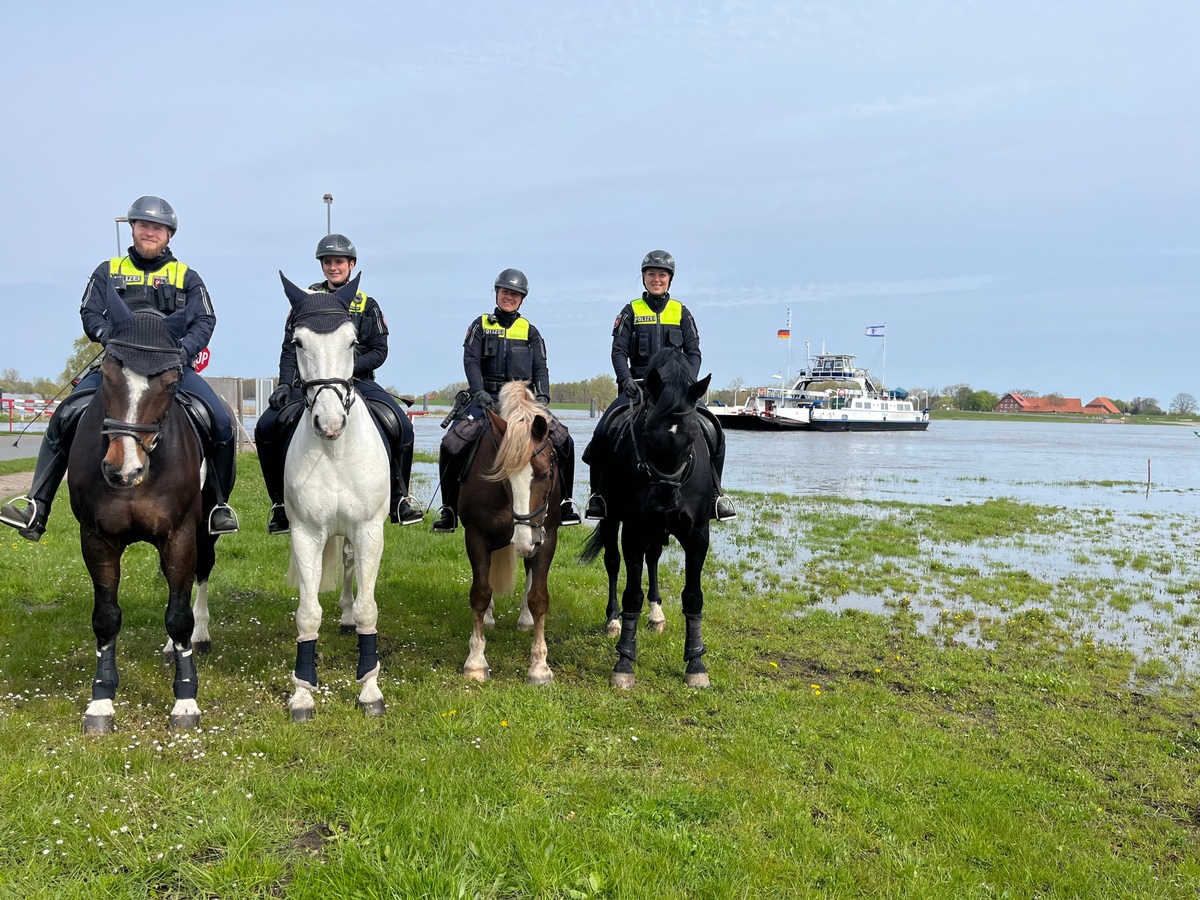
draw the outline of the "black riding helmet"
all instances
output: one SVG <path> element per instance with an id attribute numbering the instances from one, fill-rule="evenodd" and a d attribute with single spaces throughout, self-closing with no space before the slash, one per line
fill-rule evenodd
<path id="1" fill-rule="evenodd" d="M 672 284 L 675 271 L 675 262 L 670 253 L 664 250 L 652 250 L 645 255 L 642 262 L 641 269 L 644 279 L 644 274 L 647 269 L 661 269 L 669 272 L 669 279 L 668 284 Z"/>
<path id="2" fill-rule="evenodd" d="M 528 295 L 528 281 L 524 273 L 517 269 L 513 268 L 509 268 L 502 271 L 497 277 L 494 285 L 495 289 L 506 288 L 514 291 L 522 295 L 523 297 Z"/>
<path id="3" fill-rule="evenodd" d="M 336 256 L 342 256 L 357 262 L 357 254 L 355 246 L 346 236 L 336 233 L 332 233 L 321 239 L 317 246 L 315 256 L 319 260 L 325 257 Z"/>

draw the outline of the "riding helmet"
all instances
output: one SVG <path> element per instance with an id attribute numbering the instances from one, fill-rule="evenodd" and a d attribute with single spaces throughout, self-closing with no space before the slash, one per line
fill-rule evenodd
<path id="1" fill-rule="evenodd" d="M 652 250 L 646 254 L 642 261 L 641 268 L 642 273 L 649 268 L 663 269 L 669 272 L 673 279 L 675 272 L 675 262 L 670 253 L 664 250 Z"/>
<path id="2" fill-rule="evenodd" d="M 528 295 L 528 281 L 524 273 L 517 269 L 513 268 L 509 268 L 504 270 L 497 276 L 494 287 L 497 289 L 504 288 L 520 293 L 523 297 Z"/>
<path id="3" fill-rule="evenodd" d="M 325 257 L 336 256 L 343 256 L 354 261 L 358 260 L 355 246 L 346 236 L 336 233 L 332 233 L 321 239 L 317 246 L 315 256 L 319 260 Z"/>
<path id="4" fill-rule="evenodd" d="M 173 236 L 176 232 L 178 227 L 178 221 L 176 213 L 170 204 L 162 198 L 151 195 L 147 195 L 137 198 L 130 207 L 126 219 L 131 222 L 138 220 L 153 222 L 165 225 Z"/>

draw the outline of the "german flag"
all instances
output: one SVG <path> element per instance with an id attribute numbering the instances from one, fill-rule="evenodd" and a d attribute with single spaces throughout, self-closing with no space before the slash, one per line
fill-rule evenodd
<path id="1" fill-rule="evenodd" d="M 790 338 L 790 329 L 780 329 L 777 333 L 777 338 Z"/>

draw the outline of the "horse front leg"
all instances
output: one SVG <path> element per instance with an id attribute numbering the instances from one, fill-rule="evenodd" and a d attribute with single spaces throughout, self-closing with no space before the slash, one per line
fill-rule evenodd
<path id="1" fill-rule="evenodd" d="M 556 547 L 557 533 L 550 533 L 535 557 L 526 560 L 526 589 L 523 603 L 526 613 L 531 616 L 532 637 L 529 667 L 526 680 L 527 684 L 540 685 L 552 683 L 554 676 L 547 662 L 548 649 L 545 638 L 545 625 L 549 606 L 548 573 Z"/>
<path id="2" fill-rule="evenodd" d="M 666 622 L 662 607 L 662 600 L 659 587 L 658 571 L 660 558 L 665 545 L 656 541 L 647 548 L 646 558 L 648 578 L 648 624 L 655 633 L 664 633 Z"/>
<path id="3" fill-rule="evenodd" d="M 124 547 L 105 540 L 95 533 L 81 529 L 81 547 L 86 565 L 93 582 L 94 598 L 92 624 L 97 646 L 97 662 L 92 688 L 92 698 L 84 713 L 83 728 L 84 734 L 106 734 L 114 731 L 114 704 L 119 678 L 116 662 L 115 639 L 120 630 L 122 614 L 118 601 L 117 589 L 120 581 L 120 561 Z"/>
<path id="4" fill-rule="evenodd" d="M 356 632 L 354 609 L 355 596 L 354 591 L 354 577 L 356 569 L 356 556 L 354 546 L 354 541 L 348 539 L 343 542 L 342 588 L 339 600 L 339 605 L 341 612 L 339 623 L 339 634 L 352 634 Z"/>
<path id="5" fill-rule="evenodd" d="M 618 660 L 610 677 L 610 686 L 626 689 L 634 688 L 635 680 L 633 665 L 637 655 L 637 628 L 644 600 L 641 582 L 645 546 L 636 535 L 631 534 L 632 530 L 627 523 L 622 535 L 622 549 L 626 565 L 626 583 L 622 598 L 621 628 L 617 646 Z"/>
<path id="6" fill-rule="evenodd" d="M 378 609 L 374 594 L 384 542 L 382 520 L 361 528 L 354 538 L 356 564 L 354 570 L 358 588 L 351 610 L 355 628 L 358 634 L 359 654 L 357 670 L 357 680 L 361 687 L 357 702 L 360 709 L 369 717 L 381 716 L 385 709 L 384 699 L 377 682 L 380 671 L 377 642 L 377 623 Z M 351 541 L 346 541 L 344 547 L 351 547 Z"/>
<path id="7" fill-rule="evenodd" d="M 190 529 L 180 529 L 170 534 L 159 548 L 162 570 L 168 581 L 169 595 L 165 618 L 165 626 L 172 645 L 175 668 L 173 689 L 176 702 L 170 716 L 170 727 L 179 731 L 199 727 L 201 714 L 197 701 L 198 691 L 198 676 L 193 655 L 192 638 L 196 619 L 190 602 L 196 569 L 196 546 L 194 532 Z"/>
<path id="8" fill-rule="evenodd" d="M 326 537 L 322 534 L 307 534 L 305 527 L 294 524 L 291 532 L 292 548 L 300 594 L 296 615 L 297 635 L 296 663 L 293 673 L 294 694 L 287 701 L 293 723 L 311 720 L 315 713 L 313 693 L 318 687 L 316 660 L 316 645 L 322 614 L 318 594 L 320 586 L 322 559 Z"/>
<path id="9" fill-rule="evenodd" d="M 684 546 L 685 556 L 685 584 L 681 599 L 686 625 L 686 632 L 684 649 L 685 681 L 688 686 L 706 688 L 710 686 L 710 679 L 702 658 L 706 650 L 702 639 L 701 626 L 703 609 L 702 570 L 705 562 L 709 544 L 708 526 L 706 521 L 702 527 L 693 532 Z"/>
<path id="10" fill-rule="evenodd" d="M 191 636 L 191 646 L 194 652 L 201 655 L 211 653 L 211 637 L 209 629 L 210 619 L 208 590 L 209 576 L 215 563 L 215 548 L 216 536 L 207 535 L 207 529 L 198 529 L 203 532 L 196 541 L 196 560 L 195 597 L 192 606 L 194 624 Z M 174 642 L 169 635 L 162 650 L 164 665 L 174 662 Z"/>
<path id="11" fill-rule="evenodd" d="M 606 634 L 610 637 L 617 637 L 620 633 L 620 607 L 617 590 L 621 559 L 618 543 L 618 525 L 614 524 L 609 526 L 607 521 L 602 521 L 598 527 L 603 528 L 611 528 L 610 532 L 605 533 L 604 550 L 604 564 L 608 581 L 608 601 L 606 611 Z"/>
<path id="12" fill-rule="evenodd" d="M 485 616 L 489 609 L 492 599 L 490 581 L 491 555 L 486 548 L 482 537 L 468 534 L 467 541 L 468 556 L 472 567 L 472 582 L 469 595 L 473 616 L 472 632 L 469 642 L 469 654 L 463 666 L 463 674 L 469 680 L 484 682 L 490 678 L 490 668 L 485 657 L 486 638 L 485 633 Z"/>

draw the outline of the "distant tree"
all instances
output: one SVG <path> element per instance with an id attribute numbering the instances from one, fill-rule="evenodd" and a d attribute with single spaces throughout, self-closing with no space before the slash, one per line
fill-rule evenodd
<path id="1" fill-rule="evenodd" d="M 1049 392 L 1044 395 L 1044 399 L 1063 399 L 1063 396 L 1061 392 Z"/>
<path id="2" fill-rule="evenodd" d="M 1195 397 L 1189 393 L 1181 393 L 1175 394 L 1170 403 L 1169 412 L 1173 414 L 1194 414 L 1197 410 L 1197 401 Z"/>
<path id="3" fill-rule="evenodd" d="M 1110 398 L 1114 406 L 1123 414 L 1129 412 L 1129 402 L 1122 400 L 1112 399 Z"/>
<path id="4" fill-rule="evenodd" d="M 1128 412 L 1133 415 L 1162 415 L 1163 413 L 1156 399 L 1145 397 L 1134 397 L 1129 403 L 1129 407 Z"/>
<path id="5" fill-rule="evenodd" d="M 1018 394 L 1027 398 L 1038 398 L 1042 396 L 1038 391 L 1030 389 L 1013 389 L 1005 393 Z"/>
<path id="6" fill-rule="evenodd" d="M 972 399 L 975 392 L 968 384 L 963 384 L 953 391 L 956 405 L 959 410 L 968 410 L 972 409 Z"/>
<path id="7" fill-rule="evenodd" d="M 101 350 L 101 345 L 92 341 L 85 335 L 81 335 L 73 341 L 71 354 L 66 361 L 64 369 L 60 375 L 57 384 L 56 391 L 62 389 L 73 379 L 82 372 L 87 365 L 94 360 Z"/>
<path id="8" fill-rule="evenodd" d="M 975 411 L 992 411 L 1000 399 L 995 393 L 984 390 L 971 392 L 965 404 L 960 406 L 960 409 Z"/>
<path id="9" fill-rule="evenodd" d="M 6 368 L 0 372 L 0 391 L 16 392 L 12 385 L 20 381 L 20 374 L 18 370 L 14 368 Z"/>

